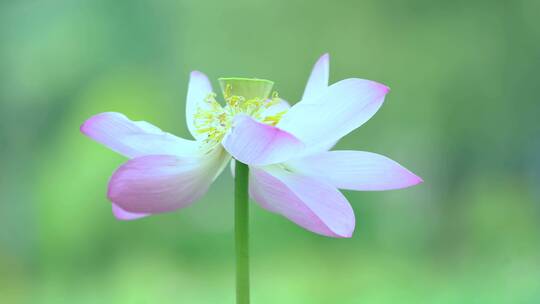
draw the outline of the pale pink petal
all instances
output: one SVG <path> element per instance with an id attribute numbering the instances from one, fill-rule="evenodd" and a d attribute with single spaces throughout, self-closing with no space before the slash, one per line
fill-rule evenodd
<path id="1" fill-rule="evenodd" d="M 280 102 L 264 110 L 261 115 L 263 117 L 272 116 L 282 112 L 286 112 L 291 107 L 289 103 L 285 100 L 284 99 L 280 99 Z"/>
<path id="2" fill-rule="evenodd" d="M 388 190 L 404 188 L 412 186 L 421 183 L 422 179 L 411 172 L 396 162 L 382 155 L 368 152 L 356 151 L 331 151 L 317 154 L 287 162 L 287 166 L 293 170 L 317 179 L 325 181 L 333 185 L 338 188 L 344 189 L 368 191 Z"/>
<path id="3" fill-rule="evenodd" d="M 335 142 L 347 134 L 360 126 L 372 117 L 383 103 L 385 96 L 389 89 L 383 85 L 372 81 L 359 79 L 346 79 L 332 85 L 326 90 L 322 97 L 323 102 L 315 104 L 307 103 L 302 101 L 294 105 L 282 118 L 277 127 L 292 134 L 298 138 L 308 146 L 315 145 L 320 145 L 327 146 L 329 142 Z"/>
<path id="4" fill-rule="evenodd" d="M 329 79 L 329 54 L 327 53 L 321 56 L 318 60 L 314 66 L 306 86 L 303 94 L 302 101 L 309 103 L 316 103 L 320 101 L 323 94 L 328 87 Z"/>
<path id="5" fill-rule="evenodd" d="M 193 71 L 190 75 L 190 80 L 189 80 L 187 97 L 186 102 L 186 122 L 189 130 L 193 137 L 197 139 L 203 139 L 206 135 L 197 133 L 194 124 L 194 116 L 199 108 L 206 109 L 208 108 L 208 104 L 204 102 L 206 98 L 212 93 L 212 87 L 208 77 L 204 74 L 198 71 Z"/>
<path id="6" fill-rule="evenodd" d="M 344 196 L 334 187 L 326 183 L 273 166 L 263 168 L 250 167 L 250 194 L 257 203 L 267 210 L 280 214 L 302 227 L 310 231 L 323 235 L 333 237 L 351 237 L 354 230 L 355 220 L 353 210 Z"/>
<path id="7" fill-rule="evenodd" d="M 333 141 L 327 141 L 321 140 L 321 142 L 319 143 L 314 143 L 308 146 L 297 155 L 296 154 L 295 159 L 298 158 L 302 158 L 310 155 L 317 154 L 323 152 L 329 151 L 331 149 L 336 145 L 338 141 L 337 140 Z"/>
<path id="8" fill-rule="evenodd" d="M 145 217 L 149 215 L 150 214 L 136 213 L 132 213 L 124 210 L 117 205 L 113 203 L 112 206 L 112 210 L 113 214 L 118 220 L 122 220 L 126 221 L 133 220 Z"/>
<path id="9" fill-rule="evenodd" d="M 133 213 L 158 213 L 172 211 L 187 206 L 201 197 L 206 191 L 219 172 L 231 157 L 219 146 L 212 152 L 200 157 L 181 157 L 169 155 L 151 155 L 134 158 L 123 164 L 113 175 L 109 183 L 108 198 L 124 210 Z"/>
<path id="10" fill-rule="evenodd" d="M 234 120 L 232 128 L 224 138 L 222 143 L 226 150 L 236 159 L 244 163 L 252 165 L 265 165 L 282 162 L 289 159 L 302 150 L 304 146 L 300 141 L 290 134 L 270 125 L 258 122 L 246 115 L 237 115 Z"/>
<path id="11" fill-rule="evenodd" d="M 141 121 L 132 121 L 122 114 L 113 112 L 107 112 L 93 116 L 83 123 L 80 129 L 82 133 L 96 141 L 121 154 L 131 158 L 144 155 L 157 154 L 186 155 L 190 155 L 196 153 L 198 146 L 197 142 L 180 138 L 161 130 L 155 126 L 147 122 Z"/>

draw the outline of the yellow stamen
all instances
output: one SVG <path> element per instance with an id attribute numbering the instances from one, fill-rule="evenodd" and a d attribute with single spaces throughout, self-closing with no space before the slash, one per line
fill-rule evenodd
<path id="1" fill-rule="evenodd" d="M 269 99 L 264 99 L 256 97 L 248 99 L 242 96 L 233 95 L 232 85 L 228 84 L 224 90 L 224 107 L 216 99 L 216 94 L 212 93 L 207 96 L 197 110 L 194 116 L 194 125 L 198 134 L 206 134 L 205 143 L 212 145 L 220 143 L 227 131 L 231 128 L 234 117 L 239 114 L 249 115 L 256 120 L 266 124 L 275 126 L 279 122 L 286 111 L 275 112 L 270 115 L 265 114 L 266 110 L 282 102 L 277 92 L 273 92 Z"/>

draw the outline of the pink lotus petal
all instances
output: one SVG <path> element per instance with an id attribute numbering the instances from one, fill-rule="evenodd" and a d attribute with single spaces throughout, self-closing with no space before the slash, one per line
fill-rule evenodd
<path id="1" fill-rule="evenodd" d="M 304 146 L 300 141 L 290 134 L 272 126 L 258 122 L 246 115 L 237 115 L 234 120 L 233 126 L 222 142 L 223 146 L 233 157 L 242 162 L 251 165 L 265 165 L 282 162 L 289 159 L 302 150 Z"/>
<path id="2" fill-rule="evenodd" d="M 113 203 L 112 206 L 112 211 L 114 216 L 119 220 L 129 221 L 149 216 L 149 214 L 133 213 L 124 210 L 117 205 Z"/>
<path id="3" fill-rule="evenodd" d="M 204 74 L 198 71 L 193 71 L 190 75 L 190 80 L 189 80 L 187 97 L 186 102 L 186 122 L 189 130 L 193 137 L 197 139 L 203 139 L 206 135 L 197 133 L 194 124 L 194 116 L 197 111 L 199 107 L 203 109 L 207 109 L 208 105 L 204 102 L 207 96 L 212 93 L 212 87 L 208 77 Z"/>
<path id="4" fill-rule="evenodd" d="M 388 190 L 404 188 L 412 186 L 421 183 L 422 179 L 411 172 L 396 162 L 382 155 L 368 152 L 356 151 L 330 151 L 287 162 L 287 166 L 290 166 L 293 170 L 317 179 L 326 181 L 338 188 L 344 189 L 368 191 Z"/>
<path id="5" fill-rule="evenodd" d="M 220 146 L 214 151 L 203 157 L 180 157 L 168 155 L 151 155 L 134 158 L 123 164 L 112 176 L 109 183 L 108 198 L 124 210 L 133 213 L 158 213 L 172 211 L 186 206 L 198 199 L 205 193 L 214 179 L 230 158 Z"/>
<path id="6" fill-rule="evenodd" d="M 318 60 L 314 66 L 306 86 L 303 94 L 302 101 L 308 103 L 317 103 L 320 99 L 320 98 L 328 87 L 329 81 L 329 54 L 327 53 L 321 56 Z"/>
<path id="7" fill-rule="evenodd" d="M 282 118 L 277 127 L 292 134 L 297 137 L 308 146 L 328 146 L 328 142 L 333 143 L 360 126 L 372 117 L 383 103 L 385 96 L 389 89 L 383 85 L 369 80 L 355 79 L 350 78 L 329 86 L 321 98 L 321 102 L 316 104 L 306 103 L 302 101 L 294 105 Z"/>
<path id="8" fill-rule="evenodd" d="M 353 211 L 347 200 L 337 189 L 330 185 L 298 174 L 287 171 L 276 166 L 271 166 L 263 169 L 250 167 L 250 193 L 254 200 L 267 210 L 280 214 L 302 227 L 310 231 L 323 235 L 333 237 L 351 237 L 354 230 L 355 220 Z"/>
<path id="9" fill-rule="evenodd" d="M 132 121 L 122 114 L 113 112 L 107 112 L 93 116 L 83 123 L 80 129 L 82 133 L 100 143 L 119 153 L 131 158 L 144 155 L 157 154 L 186 155 L 194 154 L 198 148 L 198 144 L 194 141 L 186 140 L 164 132 L 152 124 L 142 121 Z"/>

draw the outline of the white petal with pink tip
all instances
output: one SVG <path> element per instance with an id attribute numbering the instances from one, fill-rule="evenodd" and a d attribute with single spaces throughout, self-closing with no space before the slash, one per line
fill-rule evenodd
<path id="1" fill-rule="evenodd" d="M 105 112 L 93 116 L 84 122 L 80 129 L 82 133 L 113 150 L 127 157 L 132 158 L 145 155 L 159 154 L 178 155 L 196 155 L 199 146 L 197 142 L 180 138 L 169 133 L 163 131 L 157 127 L 145 121 L 133 121 L 122 114 L 114 112 Z"/>
<path id="2" fill-rule="evenodd" d="M 197 133 L 196 128 L 194 124 L 195 119 L 195 115 L 200 107 L 202 109 L 207 109 L 208 105 L 205 103 L 205 99 L 212 93 L 212 87 L 210 82 L 207 76 L 201 72 L 197 71 L 193 71 L 190 75 L 187 97 L 186 102 L 186 123 L 190 132 L 195 139 L 202 139 L 207 135 Z"/>
<path id="3" fill-rule="evenodd" d="M 305 88 L 302 99 L 303 103 L 316 103 L 320 101 L 319 97 L 324 93 L 328 86 L 329 82 L 329 54 L 327 53 L 320 57 L 314 66 L 311 73 Z"/>
<path id="4" fill-rule="evenodd" d="M 233 126 L 223 140 L 222 143 L 226 150 L 236 159 L 246 164 L 259 166 L 283 162 L 291 158 L 302 150 L 304 146 L 299 140 L 290 134 L 273 126 L 261 123 L 246 115 L 237 115 L 234 120 Z"/>
<path id="5" fill-rule="evenodd" d="M 329 152 L 324 152 L 299 159 L 293 160 L 287 163 L 293 170 L 312 177 L 328 182 L 338 188 L 344 189 L 364 191 L 373 191 L 399 189 L 409 187 L 421 183 L 422 179 L 411 172 L 396 162 L 382 155 L 368 152 L 356 151 L 331 151 Z"/>
<path id="6" fill-rule="evenodd" d="M 285 170 L 277 166 L 271 166 L 263 168 L 251 168 L 250 175 L 250 194 L 259 205 L 268 210 L 282 215 L 305 229 L 323 235 L 333 237 L 350 237 L 354 231 L 355 221 L 353 210 L 347 200 L 337 189 L 330 185 L 302 175 Z"/>
<path id="7" fill-rule="evenodd" d="M 373 116 L 382 104 L 388 88 L 381 84 L 367 80 L 350 78 L 341 81 L 330 86 L 320 98 L 320 102 L 314 103 L 306 103 L 302 101 L 294 105 L 282 118 L 277 127 L 294 135 L 308 146 L 315 146 L 319 145 L 326 146 L 330 143 L 335 142 L 355 129 L 359 127 Z"/>
<path id="8" fill-rule="evenodd" d="M 172 211 L 187 206 L 202 196 L 230 158 L 223 149 L 217 148 L 210 154 L 199 157 L 182 157 L 170 155 L 152 155 L 135 158 L 123 164 L 113 175 L 109 183 L 108 198 L 122 209 L 131 213 L 158 213 Z"/>

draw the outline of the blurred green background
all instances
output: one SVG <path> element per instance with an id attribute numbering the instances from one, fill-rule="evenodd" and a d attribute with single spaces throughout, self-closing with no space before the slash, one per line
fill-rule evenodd
<path id="1" fill-rule="evenodd" d="M 93 114 L 112 110 L 124 113 L 133 119 L 149 121 L 179 136 L 190 137 L 184 121 L 184 103 L 190 70 L 203 70 L 217 87 L 216 78 L 226 76 L 262 77 L 274 80 L 280 95 L 293 103 L 299 100 L 312 65 L 323 52 L 331 53 L 331 82 L 354 76 L 388 84 L 393 89 L 375 118 L 340 142 L 338 148 L 366 150 L 388 155 L 424 178 L 425 184 L 405 190 L 385 192 L 346 192 L 358 219 L 353 239 L 331 239 L 312 234 L 252 204 L 252 303 L 540 303 L 540 110 L 537 89 L 540 79 L 540 1 L 395 1 L 152 1 L 2 1 L 0 5 L 0 303 L 234 303 L 232 179 L 227 169 L 203 200 L 181 211 L 130 222 L 115 221 L 105 194 L 108 177 L 125 159 L 79 134 L 79 125 Z"/>

